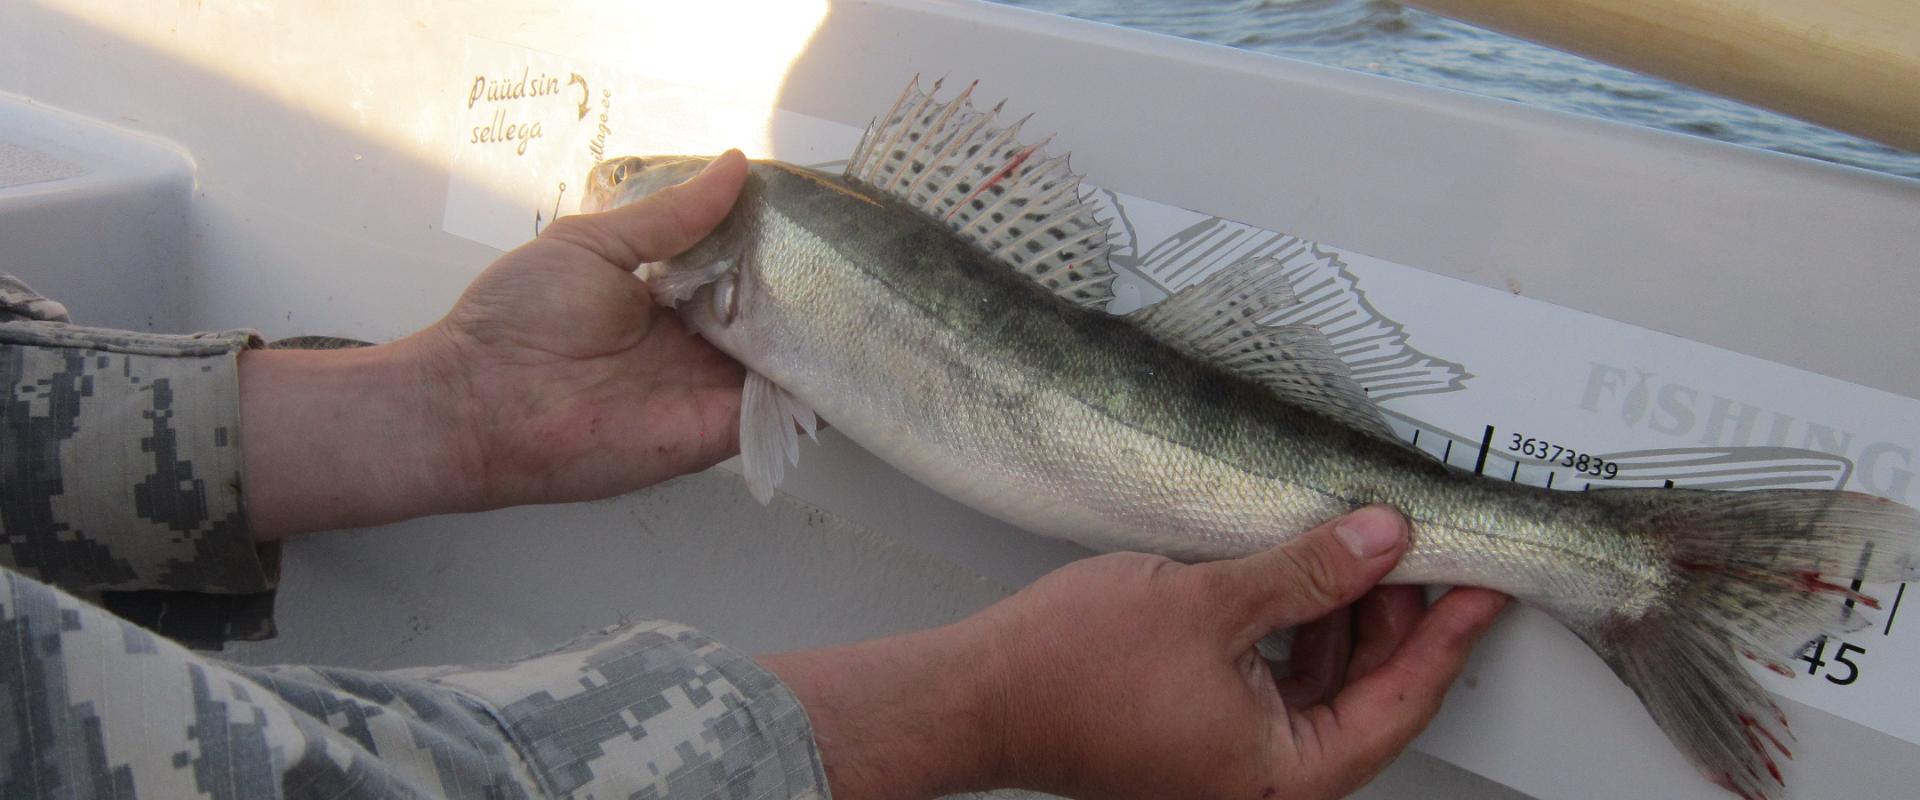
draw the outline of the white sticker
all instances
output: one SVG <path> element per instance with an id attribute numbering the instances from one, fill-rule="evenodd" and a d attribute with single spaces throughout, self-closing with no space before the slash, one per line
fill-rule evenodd
<path id="1" fill-rule="evenodd" d="M 604 158 L 625 155 L 711 155 L 736 146 L 752 157 L 779 157 L 804 163 L 827 151 L 819 145 L 837 146 L 846 127 L 717 92 L 663 81 L 510 45 L 468 37 L 465 66 L 457 91 L 458 110 L 452 117 L 449 192 L 442 226 L 449 232 L 505 251 L 529 240 L 551 219 L 579 211 L 587 171 Z"/>

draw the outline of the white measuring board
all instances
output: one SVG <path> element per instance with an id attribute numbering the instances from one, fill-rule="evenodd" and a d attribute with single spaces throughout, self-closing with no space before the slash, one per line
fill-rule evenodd
<path id="1" fill-rule="evenodd" d="M 1318 324 L 1407 440 L 1453 465 L 1497 478 L 1571 491 L 1610 487 L 1676 486 L 1735 490 L 1768 487 L 1847 488 L 1912 504 L 1919 401 L 1144 198 L 1099 191 L 1115 217 L 1118 312 L 1149 303 L 1241 257 L 1269 254 L 1284 261 L 1303 304 L 1276 321 Z M 786 111 L 758 101 L 480 39 L 469 39 L 465 75 L 449 87 L 451 167 L 444 230 L 506 250 L 529 240 L 546 221 L 577 210 L 584 174 L 599 158 L 612 155 L 709 154 L 737 146 L 753 157 L 824 166 L 846 157 L 860 136 L 860 127 Z M 1909 671 L 1920 659 L 1920 610 L 1901 617 L 1904 586 L 1860 586 L 1882 609 L 1857 609 L 1856 630 L 1803 652 L 1791 680 L 1754 665 L 1754 673 L 1774 692 L 1920 746 L 1920 678 Z M 876 115 L 895 98 L 876 98 Z"/>

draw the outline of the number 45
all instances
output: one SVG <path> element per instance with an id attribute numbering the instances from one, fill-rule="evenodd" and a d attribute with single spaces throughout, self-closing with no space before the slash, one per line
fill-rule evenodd
<path id="1" fill-rule="evenodd" d="M 1830 664 L 1845 666 L 1845 677 L 1837 677 L 1830 669 L 1825 679 L 1834 684 L 1843 686 L 1853 684 L 1859 676 L 1858 666 L 1847 657 L 1851 654 L 1863 656 L 1867 652 L 1863 647 L 1845 642 L 1836 642 L 1837 646 L 1830 662 L 1825 658 L 1828 642 L 1828 638 L 1823 636 L 1812 641 L 1798 654 L 1797 658 L 1810 664 L 1806 673 L 1811 676 L 1819 674 L 1822 669 Z"/>

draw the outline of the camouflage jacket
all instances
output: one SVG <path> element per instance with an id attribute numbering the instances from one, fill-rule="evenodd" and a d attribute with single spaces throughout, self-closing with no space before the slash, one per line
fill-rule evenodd
<path id="1" fill-rule="evenodd" d="M 654 621 L 601 632 L 551 652 L 500 665 L 375 672 L 307 666 L 247 667 L 199 654 L 71 594 L 84 593 L 159 630 L 202 642 L 268 636 L 278 552 L 250 542 L 240 509 L 237 353 L 260 342 L 250 331 L 165 337 L 72 326 L 62 308 L 0 273 L 0 526 L 0 769 L 0 797 L 370 797 L 826 798 L 824 775 L 806 715 L 785 685 L 745 656 L 683 626 Z"/>

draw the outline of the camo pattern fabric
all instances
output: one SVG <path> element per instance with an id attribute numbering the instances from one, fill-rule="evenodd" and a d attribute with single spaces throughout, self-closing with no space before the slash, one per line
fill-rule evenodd
<path id="1" fill-rule="evenodd" d="M 737 800 L 829 797 L 807 717 L 787 688 L 751 660 L 683 626 L 656 622 L 605 631 L 550 653 L 498 667 L 420 669 L 380 672 L 305 666 L 245 667 L 198 655 L 54 588 L 14 573 L 0 570 L 0 776 L 0 797 L 231 798 L 517 798 L 546 797 Z"/>
<path id="2" fill-rule="evenodd" d="M 158 336 L 71 326 L 63 308 L 0 274 L 0 518 L 0 692 L 0 797 L 411 798 L 825 798 L 829 794 L 807 717 L 787 687 L 748 658 L 682 626 L 657 621 L 608 630 L 548 653 L 500 666 L 373 672 L 311 666 L 247 667 L 200 655 L 45 582 L 73 590 L 98 590 L 107 605 L 166 632 L 174 619 L 226 615 L 210 638 L 235 637 L 234 608 L 269 613 L 278 551 L 253 548 L 241 516 L 236 354 L 260 342 L 248 331 L 196 336 Z"/>
<path id="3" fill-rule="evenodd" d="M 261 343 L 250 330 L 179 337 L 73 326 L 63 305 L 44 298 L 14 276 L 0 274 L 0 466 L 0 565 L 87 595 L 126 616 L 198 647 L 216 648 L 224 641 L 270 638 L 278 545 L 255 546 L 248 538 L 241 513 L 237 365 L 238 353 Z"/>
<path id="4" fill-rule="evenodd" d="M 258 340 L 246 331 L 194 336 L 163 336 L 78 327 L 63 322 L 64 308 L 38 297 L 15 278 L 0 281 L 0 441 L 0 565 L 73 590 L 167 589 L 227 593 L 261 592 L 271 588 L 273 578 L 244 528 L 240 503 L 237 354 Z"/>

